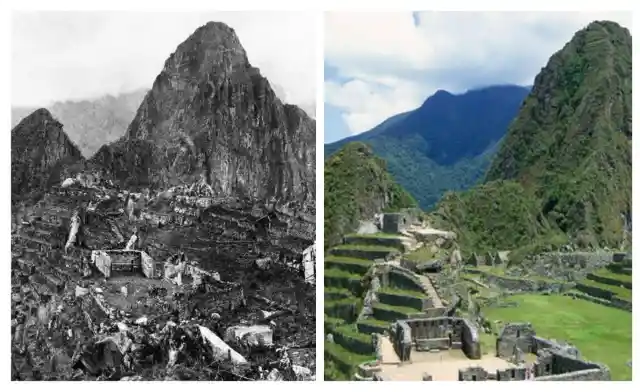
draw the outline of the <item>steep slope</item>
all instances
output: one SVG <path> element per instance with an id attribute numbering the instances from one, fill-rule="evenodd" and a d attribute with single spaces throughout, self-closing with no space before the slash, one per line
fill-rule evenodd
<path id="1" fill-rule="evenodd" d="M 621 241 L 625 216 L 631 216 L 631 155 L 632 39 L 628 30 L 612 22 L 593 22 L 574 36 L 560 51 L 553 55 L 537 77 L 532 91 L 510 129 L 486 176 L 486 180 L 511 179 L 520 182 L 525 189 L 538 197 L 543 214 L 561 230 L 576 237 L 582 245 L 601 246 L 616 246 Z"/>
<path id="2" fill-rule="evenodd" d="M 434 219 L 437 226 L 453 230 L 457 233 L 460 246 L 465 255 L 475 252 L 481 253 L 507 249 L 512 250 L 526 246 L 530 249 L 542 249 L 548 245 L 559 245 L 566 242 L 566 237 L 552 228 L 540 211 L 538 200 L 527 192 L 519 183 L 512 181 L 493 181 L 462 192 L 447 192 L 431 215 Z"/>
<path id="3" fill-rule="evenodd" d="M 38 109 L 22 120 L 11 132 L 11 181 L 12 203 L 32 192 L 41 192 L 61 181 L 60 174 L 64 168 L 84 161 L 80 151 L 64 132 L 62 124 L 55 119 L 47 109 Z"/>
<path id="4" fill-rule="evenodd" d="M 325 188 L 325 248 L 338 243 L 345 234 L 354 231 L 357 227 L 360 219 L 371 219 L 375 213 L 385 210 L 394 210 L 416 206 L 415 200 L 399 185 L 395 183 L 387 171 L 385 161 L 375 156 L 369 147 L 362 143 L 354 142 L 346 145 L 325 162 L 324 180 Z"/>
<path id="5" fill-rule="evenodd" d="M 124 138 L 99 150 L 91 160 L 104 166 L 122 182 L 132 185 L 147 184 L 156 187 L 165 187 L 204 178 L 219 195 L 243 196 L 252 199 L 264 200 L 273 197 L 279 200 L 315 200 L 315 121 L 297 107 L 284 104 L 276 97 L 269 83 L 250 62 L 233 29 L 222 23 L 211 22 L 199 28 L 171 54 L 137 112 Z"/>
<path id="6" fill-rule="evenodd" d="M 430 97 L 416 110 L 391 117 L 369 131 L 325 146 L 325 156 L 330 155 L 346 143 L 353 141 L 363 141 L 370 145 L 375 153 L 387 161 L 390 173 L 401 184 L 419 201 L 421 208 L 430 209 L 446 191 L 467 189 L 483 177 L 497 144 L 501 140 L 529 90 L 527 87 L 511 86 L 492 86 L 456 95 L 440 90 Z"/>
<path id="7" fill-rule="evenodd" d="M 69 137 L 80 149 L 84 157 L 90 158 L 104 145 L 115 141 L 124 135 L 128 126 L 133 119 L 147 91 L 145 88 L 131 92 L 120 94 L 116 96 L 107 95 L 94 100 L 56 102 L 47 108 L 54 117 L 60 120 L 65 126 L 65 131 Z M 17 107 L 12 109 L 12 127 L 16 125 L 25 117 L 36 109 Z"/>

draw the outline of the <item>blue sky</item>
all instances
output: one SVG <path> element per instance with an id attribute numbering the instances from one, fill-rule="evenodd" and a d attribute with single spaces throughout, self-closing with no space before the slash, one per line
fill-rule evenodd
<path id="1" fill-rule="evenodd" d="M 546 63 L 550 56 L 570 40 L 574 33 L 594 20 L 612 20 L 631 30 L 631 12 L 625 12 L 429 12 L 330 12 L 325 14 L 325 32 L 324 89 L 325 142 L 332 142 L 370 129 L 392 115 L 414 109 L 440 88 L 457 94 L 474 88 L 499 84 L 532 85 L 536 75 Z"/>

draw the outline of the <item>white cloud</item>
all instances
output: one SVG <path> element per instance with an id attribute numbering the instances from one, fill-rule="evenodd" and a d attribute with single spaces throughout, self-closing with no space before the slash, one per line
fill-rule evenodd
<path id="1" fill-rule="evenodd" d="M 364 77 L 341 84 L 329 81 L 325 83 L 325 100 L 344 110 L 343 119 L 354 134 L 360 133 L 369 129 L 391 116 L 411 108 L 417 107 L 422 100 L 423 94 L 418 84 L 392 77 L 379 77 L 371 79 Z"/>
<path id="2" fill-rule="evenodd" d="M 316 45 L 315 16 L 312 12 L 191 12 L 179 13 L 157 12 L 20 12 L 13 15 L 12 26 L 12 106 L 45 105 L 52 101 L 93 97 L 109 93 L 113 94 L 142 87 L 150 87 L 170 54 L 198 27 L 209 21 L 222 21 L 235 29 L 252 63 L 274 84 L 281 85 L 285 96 L 279 97 L 290 103 L 304 105 L 315 102 L 316 84 Z"/>
<path id="3" fill-rule="evenodd" d="M 327 88 L 326 101 L 346 111 L 344 116 L 351 131 L 357 134 L 369 128 L 362 128 L 377 118 L 386 119 L 380 113 L 395 110 L 392 114 L 416 108 L 416 91 L 422 91 L 418 101 L 423 101 L 438 88 L 461 93 L 473 87 L 508 83 L 525 85 L 533 83 L 534 77 L 546 63 L 549 57 L 571 39 L 574 33 L 594 20 L 613 20 L 631 29 L 631 13 L 599 12 L 578 13 L 538 12 L 424 12 L 416 14 L 420 24 L 416 26 L 411 12 L 363 13 L 341 13 L 327 13 L 325 20 L 325 56 L 327 63 L 336 68 L 340 76 L 352 81 L 342 87 L 336 82 L 327 83 L 334 93 Z M 379 79 L 393 77 L 403 81 L 384 91 L 378 88 Z M 366 103 L 372 99 L 376 103 Z"/>

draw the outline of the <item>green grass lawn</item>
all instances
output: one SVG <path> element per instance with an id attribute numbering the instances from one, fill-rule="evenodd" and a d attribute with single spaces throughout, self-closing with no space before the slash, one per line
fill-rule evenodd
<path id="1" fill-rule="evenodd" d="M 388 326 L 392 323 L 388 321 L 375 319 L 374 317 L 370 317 L 361 321 L 360 322 L 360 323 L 372 325 L 386 327 Z"/>
<path id="2" fill-rule="evenodd" d="M 416 314 L 421 312 L 415 309 L 415 308 L 400 306 L 395 306 L 382 303 L 377 303 L 373 306 L 374 310 L 376 308 L 402 313 L 408 316 Z"/>
<path id="3" fill-rule="evenodd" d="M 432 252 L 429 246 L 424 246 L 420 248 L 403 256 L 406 260 L 417 262 L 421 262 L 433 260 L 437 255 L 433 252 Z"/>
<path id="4" fill-rule="evenodd" d="M 405 296 L 418 298 L 422 299 L 427 297 L 426 293 L 421 292 L 417 291 L 402 289 L 390 286 L 380 287 L 379 293 L 383 293 L 401 295 Z"/>
<path id="5" fill-rule="evenodd" d="M 373 261 L 367 259 L 363 259 L 347 257 L 341 257 L 330 255 L 329 255 L 325 257 L 325 263 L 328 262 L 335 262 L 349 264 L 353 264 L 372 265 Z"/>
<path id="6" fill-rule="evenodd" d="M 508 298 L 520 303 L 520 307 L 510 308 L 486 308 L 482 311 L 490 321 L 500 320 L 504 323 L 509 322 L 531 322 L 537 334 L 542 337 L 566 341 L 576 346 L 581 352 L 585 359 L 606 364 L 610 369 L 613 380 L 631 380 L 632 369 L 625 364 L 632 358 L 632 314 L 622 310 L 608 307 L 583 300 L 573 299 L 567 296 L 517 295 Z"/>
<path id="7" fill-rule="evenodd" d="M 324 287 L 324 291 L 325 293 L 334 294 L 342 294 L 346 296 L 350 296 L 351 294 L 351 292 L 347 289 L 340 287 Z"/>
<path id="8" fill-rule="evenodd" d="M 338 269 L 330 268 L 329 269 L 325 269 L 325 273 L 324 276 L 326 277 L 347 278 L 358 280 L 362 278 L 362 276 L 358 274 L 351 273 L 347 271 L 342 270 Z"/>
<path id="9" fill-rule="evenodd" d="M 351 250 L 352 249 L 354 250 L 371 251 L 392 252 L 399 251 L 395 248 L 386 246 L 378 245 L 351 244 L 343 244 L 336 246 L 332 249 L 347 249 Z"/>
<path id="10" fill-rule="evenodd" d="M 375 360 L 375 355 L 361 355 L 347 350 L 343 347 L 335 343 L 326 342 L 324 343 L 325 357 L 325 370 L 329 370 L 328 374 L 324 374 L 329 377 L 327 380 L 349 380 L 355 371 L 355 367 L 360 364 L 368 361 Z M 351 366 L 350 372 L 346 373 L 337 370 L 335 365 L 333 363 L 332 357 L 336 357 L 341 362 Z"/>

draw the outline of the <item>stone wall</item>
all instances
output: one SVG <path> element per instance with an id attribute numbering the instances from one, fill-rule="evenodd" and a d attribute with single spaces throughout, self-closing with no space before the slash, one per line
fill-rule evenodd
<path id="1" fill-rule="evenodd" d="M 433 349 L 449 349 L 447 348 L 461 349 L 469 359 L 480 359 L 481 353 L 479 335 L 476 328 L 465 319 L 450 317 L 437 317 L 433 318 L 412 318 L 401 321 L 410 327 L 412 343 L 415 347 L 416 351 L 427 351 Z"/>
<path id="2" fill-rule="evenodd" d="M 612 307 L 631 312 L 632 310 L 632 302 L 617 297 L 613 297 L 612 300 L 607 300 L 602 298 L 591 296 L 587 294 L 583 293 L 572 293 L 574 292 L 565 294 L 576 298 L 589 301 L 606 306 Z"/>
<path id="3" fill-rule="evenodd" d="M 464 319 L 459 319 L 462 325 L 461 335 L 462 341 L 462 349 L 466 356 L 471 359 L 480 359 L 482 354 L 481 350 L 479 334 L 476 328 L 470 324 L 468 320 Z"/>
<path id="4" fill-rule="evenodd" d="M 336 277 L 324 276 L 325 287 L 339 287 L 344 288 L 349 290 L 353 293 L 358 293 L 362 291 L 362 283 L 360 279 L 356 279 L 345 277 Z"/>
<path id="5" fill-rule="evenodd" d="M 440 317 L 436 318 L 423 319 L 415 318 L 404 320 L 411 329 L 411 335 L 414 340 L 423 339 L 431 339 L 447 337 L 449 332 L 451 331 L 451 319 L 444 317 Z"/>
<path id="6" fill-rule="evenodd" d="M 387 275 L 387 279 L 383 279 L 382 286 L 391 286 L 403 289 L 414 291 L 425 292 L 425 291 L 421 283 L 415 276 L 415 275 L 408 271 L 404 271 L 397 268 L 394 268 L 384 275 Z"/>
<path id="7" fill-rule="evenodd" d="M 502 370 L 497 370 L 496 375 L 496 381 L 522 381 L 526 379 L 526 368 L 522 367 L 513 368 Z"/>
<path id="8" fill-rule="evenodd" d="M 360 236 L 348 235 L 343 238 L 343 244 L 354 244 L 376 246 L 382 246 L 391 247 L 395 248 L 404 253 L 408 250 L 402 238 L 383 237 L 373 236 Z"/>
<path id="9" fill-rule="evenodd" d="M 579 358 L 580 354 L 579 350 L 574 346 L 567 343 L 547 339 L 537 336 L 533 336 L 533 342 L 532 353 L 536 354 L 540 352 L 549 351 L 563 353 L 568 356 L 575 358 Z"/>
<path id="10" fill-rule="evenodd" d="M 439 350 L 448 350 L 451 346 L 451 341 L 447 336 L 442 338 L 420 339 L 415 339 L 415 351 L 428 351 L 436 349 Z"/>
<path id="11" fill-rule="evenodd" d="M 355 302 L 348 302 L 344 301 L 346 302 L 327 303 L 324 309 L 325 314 L 332 317 L 336 318 L 343 319 L 350 323 L 355 321 L 357 317 L 357 306 Z"/>
<path id="12" fill-rule="evenodd" d="M 331 361 L 338 369 L 342 373 L 347 374 L 351 374 L 354 368 L 353 364 L 346 361 L 341 357 L 332 353 L 334 352 L 326 349 L 325 354 L 325 361 Z"/>
<path id="13" fill-rule="evenodd" d="M 148 278 L 153 278 L 158 279 L 162 277 L 162 271 L 159 267 L 158 269 L 155 262 L 146 252 L 140 252 L 141 258 L 142 271 L 144 275 Z"/>
<path id="14" fill-rule="evenodd" d="M 505 276 L 500 276 L 484 272 L 480 272 L 486 282 L 503 290 L 514 292 L 551 292 L 556 293 L 568 291 L 576 286 L 573 283 L 557 282 Z"/>
<path id="15" fill-rule="evenodd" d="M 496 341 L 496 353 L 498 357 L 505 358 L 510 358 L 514 355 L 516 347 L 520 349 L 524 353 L 529 353 L 534 352 L 534 341 L 535 331 L 530 323 L 510 323 L 505 325 L 500 335 Z"/>
<path id="16" fill-rule="evenodd" d="M 427 298 L 420 298 L 401 294 L 393 293 L 387 293 L 379 292 L 377 294 L 379 301 L 389 305 L 406 307 L 415 308 L 419 310 L 423 310 L 427 309 L 432 306 L 432 301 Z"/>
<path id="17" fill-rule="evenodd" d="M 590 369 L 586 370 L 583 370 L 570 373 L 561 374 L 538 377 L 533 381 L 611 381 L 611 379 L 609 371 L 605 369 Z"/>
<path id="18" fill-rule="evenodd" d="M 333 292 L 329 291 L 329 292 L 325 291 L 324 294 L 324 298 L 325 302 L 334 301 L 343 299 L 347 298 L 351 296 L 350 293 L 346 292 Z"/>
<path id="19" fill-rule="evenodd" d="M 616 294 L 609 290 L 598 287 L 587 285 L 581 283 L 577 283 L 576 286 L 577 289 L 586 294 L 591 296 L 600 298 L 609 301 L 613 299 Z"/>
<path id="20" fill-rule="evenodd" d="M 611 285 L 619 287 L 621 286 L 627 289 L 632 290 L 632 282 L 628 281 L 623 281 L 611 278 L 601 276 L 594 274 L 590 273 L 586 275 L 588 279 L 604 284 Z"/>
<path id="21" fill-rule="evenodd" d="M 384 334 L 388 329 L 389 328 L 379 325 L 375 324 L 371 324 L 364 322 L 358 322 L 357 326 L 358 330 L 358 332 L 365 334 L 371 334 L 375 333 L 380 334 Z M 366 321 L 364 318 L 362 321 Z"/>
<path id="22" fill-rule="evenodd" d="M 393 308 L 389 308 L 375 305 L 373 307 L 373 314 L 376 319 L 391 322 L 408 318 L 407 314 L 401 311 L 397 310 Z M 418 313 L 418 311 L 415 312 Z"/>
<path id="23" fill-rule="evenodd" d="M 538 353 L 538 361 L 534 364 L 534 369 L 536 376 L 535 381 L 595 381 L 593 380 L 608 381 L 611 379 L 609 369 L 605 366 L 599 364 L 586 361 L 560 353 L 546 350 L 543 350 Z"/>
<path id="24" fill-rule="evenodd" d="M 348 350 L 362 355 L 370 355 L 374 353 L 374 347 L 372 341 L 368 341 L 357 339 L 355 338 L 334 330 L 332 333 L 334 337 L 334 342 L 344 347 Z"/>
<path id="25" fill-rule="evenodd" d="M 404 214 L 396 213 L 384 213 L 382 219 L 382 231 L 389 234 L 404 232 L 407 222 L 407 218 Z"/>
<path id="26" fill-rule="evenodd" d="M 395 350 L 397 354 L 401 361 L 410 361 L 412 345 L 412 334 L 410 326 L 403 320 L 399 320 L 392 324 L 390 331 L 391 331 L 391 340 Z"/>
<path id="27" fill-rule="evenodd" d="M 484 368 L 480 367 L 470 367 L 463 369 L 459 369 L 458 374 L 459 372 L 458 381 L 486 381 L 489 377 L 488 372 Z"/>

